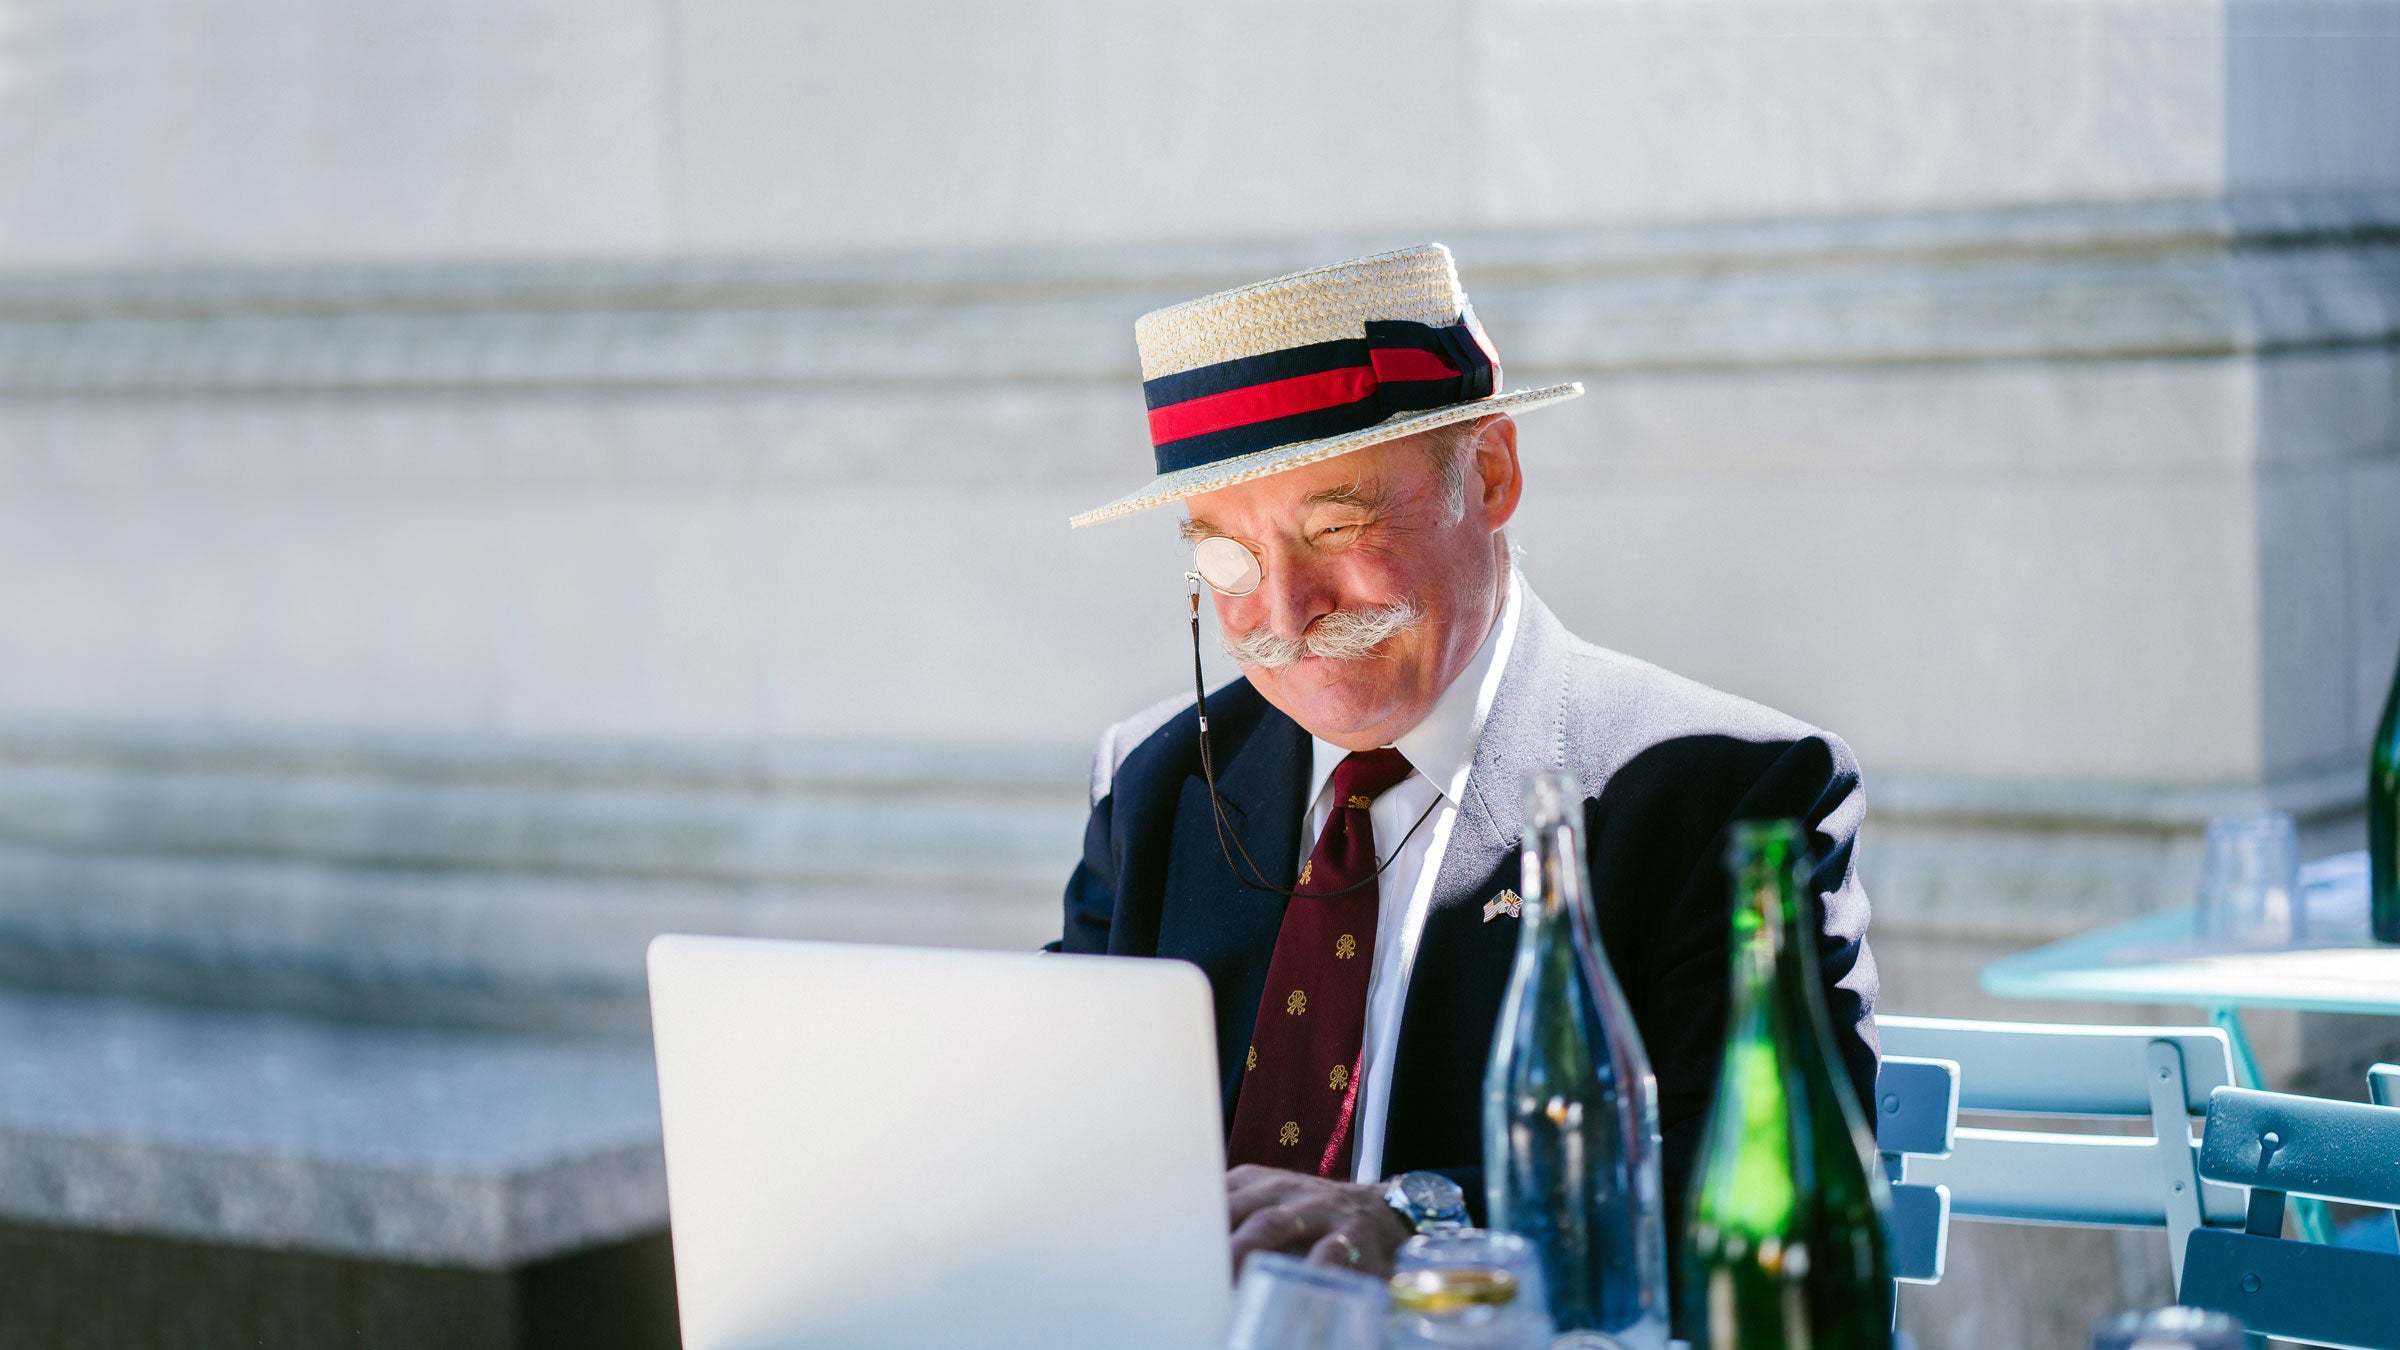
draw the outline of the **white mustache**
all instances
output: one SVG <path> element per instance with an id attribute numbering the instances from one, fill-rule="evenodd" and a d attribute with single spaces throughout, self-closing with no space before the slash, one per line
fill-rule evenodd
<path id="1" fill-rule="evenodd" d="M 1318 617 L 1299 638 L 1284 638 L 1263 625 L 1238 638 L 1222 637 L 1223 650 L 1238 664 L 1274 670 L 1286 669 L 1309 655 L 1337 661 L 1369 658 L 1386 641 L 1417 626 L 1424 614 L 1414 602 L 1405 598 L 1392 604 L 1363 610 L 1340 610 Z"/>

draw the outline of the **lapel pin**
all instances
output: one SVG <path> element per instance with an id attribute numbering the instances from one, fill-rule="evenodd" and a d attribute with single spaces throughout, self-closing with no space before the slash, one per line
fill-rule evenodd
<path id="1" fill-rule="evenodd" d="M 1483 921 L 1487 923 L 1504 914 L 1512 918 L 1521 918 L 1522 899 L 1513 889 L 1503 889 L 1494 898 L 1487 902 L 1483 909 Z"/>

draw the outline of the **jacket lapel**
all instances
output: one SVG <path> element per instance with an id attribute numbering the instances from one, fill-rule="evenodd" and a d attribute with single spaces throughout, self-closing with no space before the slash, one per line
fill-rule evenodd
<path id="1" fill-rule="evenodd" d="M 1565 706 L 1564 628 L 1529 589 L 1524 590 L 1517 634 L 1476 749 L 1460 809 L 1440 867 L 1432 900 L 1433 911 L 1470 903 L 1481 909 L 1491 877 L 1516 857 L 1525 828 L 1522 800 L 1526 779 L 1537 770 L 1561 764 L 1559 734 Z"/>
<path id="2" fill-rule="evenodd" d="M 1159 955 L 1193 961 L 1209 976 L 1215 996 L 1222 1086 L 1229 1111 L 1286 903 L 1284 895 L 1245 884 L 1245 876 L 1288 890 L 1296 877 L 1303 802 L 1311 761 L 1311 740 L 1295 722 L 1270 706 L 1231 756 L 1219 763 L 1218 797 L 1225 804 L 1227 832 L 1222 846 L 1211 812 L 1207 784 L 1197 773 L 1185 780 L 1177 809 L 1157 950 Z M 1225 854 L 1243 869 L 1238 876 Z"/>
<path id="3" fill-rule="evenodd" d="M 1480 1094 L 1456 1090 L 1456 1085 L 1480 1082 L 1522 921 L 1486 904 L 1517 883 L 1524 780 L 1534 770 L 1557 764 L 1564 711 L 1566 638 L 1556 619 L 1526 590 L 1516 638 L 1482 733 L 1444 856 L 1409 979 L 1387 1113 L 1383 1171 L 1456 1165 L 1460 1142 L 1480 1138 Z"/>

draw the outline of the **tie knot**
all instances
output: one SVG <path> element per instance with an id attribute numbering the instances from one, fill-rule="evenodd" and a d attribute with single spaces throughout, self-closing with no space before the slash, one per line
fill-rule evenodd
<path id="1" fill-rule="evenodd" d="M 1369 751 L 1349 753 L 1337 766 L 1333 778 L 1335 794 L 1338 802 L 1346 807 L 1360 797 L 1369 802 L 1407 778 L 1413 770 L 1409 762 L 1396 748 L 1385 747 Z"/>

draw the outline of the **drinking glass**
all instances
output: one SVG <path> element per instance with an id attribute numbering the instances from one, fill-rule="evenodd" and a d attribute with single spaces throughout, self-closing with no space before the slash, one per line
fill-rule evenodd
<path id="1" fill-rule="evenodd" d="M 1405 1241 L 1394 1255 L 1395 1275 L 1419 1269 L 1467 1266 L 1495 1266 L 1506 1270 L 1515 1278 L 1520 1300 L 1546 1309 L 1547 1303 L 1539 1254 L 1527 1239 L 1514 1233 L 1474 1228 L 1462 1228 L 1418 1234 Z"/>
<path id="2" fill-rule="evenodd" d="M 2094 1330 L 2093 1350 L 2243 1350 L 2246 1343 L 2243 1324 L 2222 1313 L 2178 1306 L 2122 1313 L 2101 1322 Z"/>
<path id="3" fill-rule="evenodd" d="M 2300 901 L 2297 829 L 2294 819 L 2285 812 L 2217 816 L 2207 827 L 2196 911 L 2198 934 L 2202 939 L 2227 946 L 2260 948 L 2286 946 L 2308 938 L 2306 916 Z"/>
<path id="4" fill-rule="evenodd" d="M 1227 1350 L 1377 1350 L 1381 1346 L 1389 1294 L 1383 1281 L 1352 1271 L 1312 1264 L 1282 1253 L 1255 1253 L 1247 1259 L 1237 1288 Z"/>
<path id="5" fill-rule="evenodd" d="M 1531 1243 L 1517 1234 L 1470 1228 L 1423 1234 L 1408 1239 L 1395 1255 L 1392 1288 L 1393 1313 L 1386 1343 L 1388 1350 L 1547 1350 L 1553 1330 L 1546 1300 L 1539 1254 Z"/>

